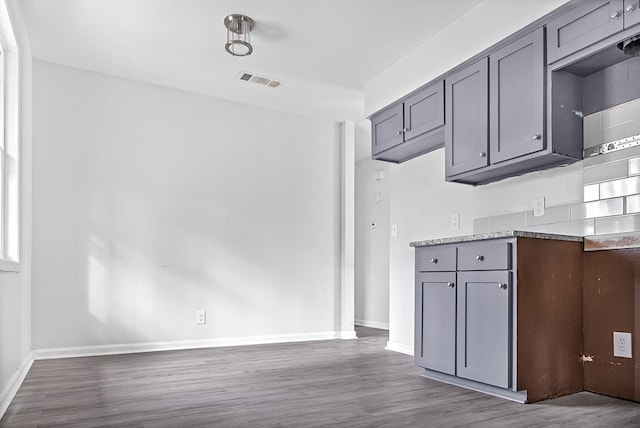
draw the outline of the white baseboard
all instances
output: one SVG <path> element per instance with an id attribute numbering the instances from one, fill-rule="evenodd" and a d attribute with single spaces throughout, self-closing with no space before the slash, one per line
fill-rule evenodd
<path id="1" fill-rule="evenodd" d="M 335 331 L 333 332 L 305 333 L 225 338 L 187 341 L 149 342 L 143 343 L 121 344 L 39 349 L 33 351 L 33 358 L 37 360 L 63 358 L 67 358 L 135 353 L 206 348 L 278 343 L 297 342 L 339 339 L 356 339 L 355 331 Z"/>
<path id="2" fill-rule="evenodd" d="M 340 336 L 340 339 L 349 340 L 358 338 L 356 334 L 355 330 L 351 330 L 353 331 L 343 331 L 339 332 Z"/>
<path id="3" fill-rule="evenodd" d="M 11 402 L 17 393 L 34 361 L 33 353 L 31 350 L 25 359 L 14 375 L 10 378 L 8 383 L 4 389 L 0 393 L 0 420 L 3 417 Z"/>
<path id="4" fill-rule="evenodd" d="M 385 349 L 388 350 L 413 356 L 414 354 L 414 350 L 412 346 L 407 345 L 394 342 L 388 341 L 386 346 Z"/>
<path id="5" fill-rule="evenodd" d="M 389 324 L 387 323 L 378 322 L 374 321 L 360 320 L 356 319 L 355 321 L 355 325 L 360 326 L 373 328 L 385 330 L 389 331 Z"/>

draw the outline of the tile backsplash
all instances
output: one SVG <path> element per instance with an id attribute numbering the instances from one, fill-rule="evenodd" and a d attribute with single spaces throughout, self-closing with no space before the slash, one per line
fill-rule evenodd
<path id="1" fill-rule="evenodd" d="M 640 146 L 583 159 L 583 173 L 584 197 L 583 202 L 550 207 L 546 207 L 544 216 L 535 217 L 532 210 L 474 219 L 474 233 L 494 232 L 511 229 L 586 236 L 640 231 Z M 640 134 L 640 100 L 636 100 L 584 117 L 584 149 Z"/>

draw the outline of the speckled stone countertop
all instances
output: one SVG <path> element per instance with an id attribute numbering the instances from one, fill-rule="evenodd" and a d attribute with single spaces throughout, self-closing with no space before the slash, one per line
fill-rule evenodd
<path id="1" fill-rule="evenodd" d="M 627 249 L 640 248 L 640 232 L 629 232 L 627 233 L 622 233 L 593 236 L 586 236 L 584 239 L 584 251 L 612 250 L 615 249 Z"/>
<path id="2" fill-rule="evenodd" d="M 516 237 L 520 237 L 542 239 L 562 240 L 569 241 L 583 242 L 583 237 L 579 236 L 541 233 L 513 230 L 507 231 L 484 233 L 478 234 L 444 238 L 410 242 L 410 247 L 418 247 L 465 242 L 496 239 Z"/>

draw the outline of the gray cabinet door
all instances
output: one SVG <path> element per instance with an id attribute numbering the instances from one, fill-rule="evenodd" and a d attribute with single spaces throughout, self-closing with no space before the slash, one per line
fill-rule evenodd
<path id="1" fill-rule="evenodd" d="M 579 6 L 562 15 L 549 23 L 547 27 L 547 36 L 548 62 L 551 63 L 566 56 L 578 51 L 623 29 L 623 0 L 585 0 Z"/>
<path id="2" fill-rule="evenodd" d="M 624 0 L 624 27 L 629 28 L 635 25 L 640 24 L 640 0 Z"/>
<path id="3" fill-rule="evenodd" d="M 544 30 L 541 28 L 490 55 L 490 149 L 491 165 L 542 150 L 545 146 L 544 123 Z"/>
<path id="4" fill-rule="evenodd" d="M 372 154 L 376 154 L 400 144 L 404 141 L 403 124 L 403 104 L 399 103 L 371 117 L 372 135 Z"/>
<path id="5" fill-rule="evenodd" d="M 458 272 L 457 295 L 457 376 L 504 388 L 511 388 L 511 294 L 512 288 L 510 271 L 489 271 L 485 272 Z"/>
<path id="6" fill-rule="evenodd" d="M 488 59 L 485 58 L 458 72 L 446 79 L 446 97 L 445 154 L 446 162 L 445 171 L 447 177 L 480 168 L 488 165 Z"/>
<path id="7" fill-rule="evenodd" d="M 437 273 L 417 273 L 416 278 L 415 303 L 415 343 L 414 357 L 416 365 L 449 374 L 455 375 L 456 351 L 456 291 L 455 284 L 456 272 L 439 272 Z"/>
<path id="8" fill-rule="evenodd" d="M 424 133 L 444 125 L 444 82 L 440 81 L 424 88 L 404 101 L 404 114 L 405 142 Z"/>

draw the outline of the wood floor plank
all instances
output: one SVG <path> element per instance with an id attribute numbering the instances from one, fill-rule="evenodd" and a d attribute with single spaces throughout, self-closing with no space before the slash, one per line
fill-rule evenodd
<path id="1" fill-rule="evenodd" d="M 0 423 L 0 427 L 135 427 L 384 427 L 418 426 L 433 427 L 640 427 L 640 404 L 587 393 L 582 393 L 530 405 L 523 405 L 422 378 L 411 357 L 384 350 L 387 339 L 385 331 L 358 327 L 359 339 L 264 345 L 36 361 Z"/>

